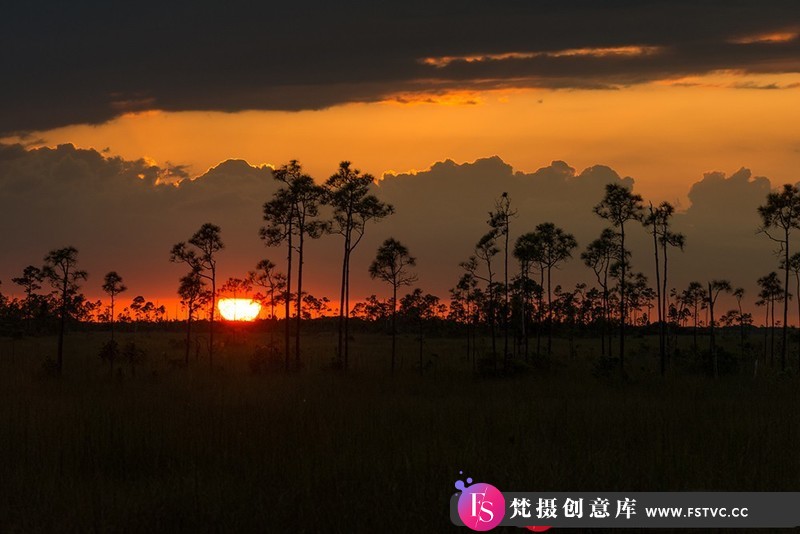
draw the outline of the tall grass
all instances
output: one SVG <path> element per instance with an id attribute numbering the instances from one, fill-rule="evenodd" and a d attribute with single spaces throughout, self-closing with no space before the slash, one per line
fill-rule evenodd
<path id="1" fill-rule="evenodd" d="M 441 532 L 451 530 L 447 505 L 459 472 L 506 490 L 656 491 L 661 490 L 797 491 L 800 472 L 799 390 L 796 378 L 737 376 L 714 380 L 699 376 L 673 376 L 662 382 L 641 360 L 641 370 L 630 383 L 594 379 L 581 358 L 555 357 L 555 366 L 514 378 L 486 380 L 473 377 L 458 340 L 428 340 L 426 356 L 438 362 L 421 378 L 411 364 L 417 358 L 414 338 L 402 339 L 406 364 L 402 372 L 389 377 L 385 336 L 361 336 L 354 344 L 356 370 L 344 376 L 324 369 L 335 339 L 324 333 L 309 338 L 306 350 L 317 362 L 301 373 L 254 376 L 247 372 L 246 358 L 256 341 L 244 336 L 224 347 L 222 365 L 211 370 L 202 359 L 186 369 L 170 369 L 165 362 L 182 351 L 170 347 L 167 334 L 140 335 L 137 341 L 148 349 L 149 359 L 135 376 L 110 376 L 96 355 L 104 338 L 101 334 L 76 334 L 69 338 L 63 379 L 49 378 L 38 369 L 52 347 L 49 338 L 17 342 L 13 362 L 5 339 L 0 357 L 0 532 Z"/>

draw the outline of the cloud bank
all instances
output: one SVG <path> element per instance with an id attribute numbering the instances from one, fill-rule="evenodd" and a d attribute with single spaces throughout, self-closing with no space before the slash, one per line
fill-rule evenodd
<path id="1" fill-rule="evenodd" d="M 220 225 L 226 248 L 220 256 L 220 278 L 243 275 L 265 256 L 283 266 L 285 251 L 264 246 L 258 237 L 263 203 L 278 189 L 269 167 L 254 167 L 241 160 L 228 160 L 191 180 L 181 167 L 160 166 L 145 160 L 130 161 L 67 145 L 29 150 L 19 145 L 0 145 L 0 226 L 4 231 L 0 246 L 0 287 L 7 294 L 13 286 L 9 280 L 29 264 L 39 265 L 48 250 L 69 245 L 79 248 L 81 265 L 91 273 L 84 291 L 99 298 L 102 275 L 113 269 L 123 275 L 132 295 L 141 293 L 150 299 L 173 299 L 182 267 L 167 261 L 172 244 L 186 239 L 205 221 Z M 581 250 L 600 233 L 605 223 L 591 212 L 607 183 L 616 182 L 635 188 L 634 180 L 600 164 L 580 171 L 559 160 L 532 173 L 517 172 L 497 156 L 461 164 L 448 160 L 434 164 L 430 169 L 412 174 L 387 175 L 375 187 L 376 194 L 396 207 L 396 214 L 369 228 L 353 259 L 353 295 L 357 300 L 373 293 L 383 294 L 387 289 L 367 276 L 367 268 L 380 242 L 391 235 L 405 243 L 418 259 L 419 286 L 444 298 L 460 274 L 458 263 L 471 255 L 474 245 L 487 228 L 486 221 L 497 197 L 508 191 L 517 215 L 512 221 L 511 239 L 548 220 L 574 234 Z M 687 235 L 686 252 L 671 255 L 671 285 L 682 287 L 692 280 L 726 277 L 750 290 L 751 299 L 756 278 L 776 268 L 770 240 L 756 233 L 758 219 L 756 209 L 772 186 L 766 177 L 753 177 L 747 168 L 728 175 L 718 172 L 707 173 L 690 189 L 690 206 L 675 217 L 675 228 Z M 307 244 L 306 286 L 311 293 L 335 298 L 341 254 L 338 236 L 333 235 Z M 645 230 L 634 225 L 629 229 L 634 268 L 650 276 L 652 270 L 651 245 Z M 557 274 L 557 283 L 593 282 L 593 274 L 576 259 Z"/>

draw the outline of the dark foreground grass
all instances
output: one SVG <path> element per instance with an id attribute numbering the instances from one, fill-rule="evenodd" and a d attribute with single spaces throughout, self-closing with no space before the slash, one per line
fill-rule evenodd
<path id="1" fill-rule="evenodd" d="M 592 378 L 578 361 L 511 379 L 475 379 L 457 355 L 421 378 L 411 368 L 390 377 L 383 365 L 365 365 L 345 377 L 316 367 L 294 375 L 250 376 L 242 359 L 248 345 L 229 349 L 213 372 L 201 361 L 188 368 L 169 370 L 159 359 L 166 341 L 156 336 L 142 340 L 150 345 L 151 361 L 133 377 L 109 379 L 93 353 L 102 336 L 73 336 L 65 377 L 55 380 L 37 371 L 51 340 L 40 340 L 17 346 L 12 364 L 6 344 L 0 362 L 0 532 L 442 532 L 458 530 L 449 524 L 448 505 L 459 472 L 506 490 L 656 491 L 663 490 L 794 491 L 800 489 L 799 423 L 800 393 L 797 378 L 731 377 L 715 381 L 701 377 L 672 377 L 665 382 L 644 372 L 628 384 Z M 431 347 L 443 359 L 461 346 L 457 341 L 431 341 Z M 362 341 L 362 361 L 386 340 L 379 336 Z M 414 361 L 411 340 L 405 340 L 408 361 Z"/>

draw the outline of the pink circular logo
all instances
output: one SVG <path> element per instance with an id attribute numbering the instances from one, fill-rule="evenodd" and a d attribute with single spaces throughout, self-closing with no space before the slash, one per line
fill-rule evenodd
<path id="1" fill-rule="evenodd" d="M 464 488 L 458 502 L 458 510 L 459 516 L 466 526 L 475 531 L 488 531 L 499 525 L 505 515 L 505 500 L 501 492 L 495 487 L 486 483 L 477 483 Z"/>

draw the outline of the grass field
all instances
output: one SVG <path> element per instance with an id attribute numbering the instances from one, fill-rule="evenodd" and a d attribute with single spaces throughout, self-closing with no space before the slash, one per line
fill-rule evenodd
<path id="1" fill-rule="evenodd" d="M 335 341 L 332 333 L 309 334 L 304 347 L 310 363 L 302 373 L 254 375 L 248 371 L 247 356 L 264 334 L 230 333 L 213 370 L 203 358 L 186 369 L 170 367 L 167 360 L 180 357 L 179 333 L 138 333 L 137 340 L 149 354 L 136 374 L 111 377 L 97 355 L 104 333 L 72 333 L 67 339 L 64 377 L 56 380 L 40 371 L 43 360 L 53 352 L 53 338 L 17 340 L 0 339 L 0 532 L 443 532 L 459 530 L 449 524 L 448 505 L 459 472 L 506 490 L 654 491 L 659 490 L 797 491 L 800 484 L 799 426 L 800 392 L 796 377 L 743 374 L 719 379 L 674 375 L 663 381 L 653 372 L 655 358 L 633 347 L 630 382 L 594 378 L 589 372 L 595 341 L 584 341 L 573 357 L 559 357 L 566 347 L 560 340 L 550 369 L 503 379 L 475 378 L 460 339 L 428 339 L 425 355 L 437 354 L 436 363 L 421 377 L 414 366 L 417 356 L 414 337 L 400 338 L 405 367 L 391 377 L 388 372 L 388 336 L 358 334 L 353 344 L 355 369 L 345 376 L 325 369 Z"/>

